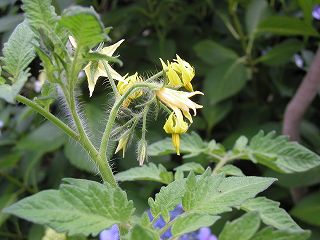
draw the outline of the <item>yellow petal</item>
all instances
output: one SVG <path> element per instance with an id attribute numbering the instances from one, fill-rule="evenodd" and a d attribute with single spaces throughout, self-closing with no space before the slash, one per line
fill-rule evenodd
<path id="1" fill-rule="evenodd" d="M 71 44 L 73 48 L 77 48 L 77 43 L 74 37 L 73 36 L 69 36 L 68 38 L 70 42 L 70 44 Z"/>
<path id="2" fill-rule="evenodd" d="M 164 70 L 166 71 L 168 67 L 161 58 L 160 59 L 163 69 Z"/>
<path id="3" fill-rule="evenodd" d="M 180 135 L 178 134 L 172 134 L 172 143 L 175 148 L 177 155 L 180 155 Z"/>
<path id="4" fill-rule="evenodd" d="M 90 97 L 91 97 L 95 87 L 97 80 L 99 77 L 98 71 L 97 69 L 92 71 L 91 70 L 91 62 L 89 62 L 84 69 L 85 72 L 87 77 L 89 91 L 90 93 Z"/>
<path id="5" fill-rule="evenodd" d="M 112 56 L 116 50 L 121 44 L 124 40 L 125 39 L 121 39 L 121 40 L 117 42 L 112 45 L 105 47 L 104 48 L 100 50 L 100 54 L 101 53 L 108 56 Z"/>
<path id="6" fill-rule="evenodd" d="M 125 153 L 127 145 L 129 139 L 129 135 L 127 134 L 121 138 L 118 143 L 115 153 L 119 152 L 121 149 L 123 152 L 123 158 L 125 157 Z"/>

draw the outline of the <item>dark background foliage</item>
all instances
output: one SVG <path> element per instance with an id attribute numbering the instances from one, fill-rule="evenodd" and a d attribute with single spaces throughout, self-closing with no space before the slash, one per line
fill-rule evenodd
<path id="1" fill-rule="evenodd" d="M 198 100 L 204 105 L 191 128 L 207 140 L 213 139 L 230 147 L 240 135 L 252 136 L 262 129 L 267 131 L 274 130 L 281 133 L 285 108 L 297 89 L 312 62 L 319 40 L 320 22 L 312 18 L 311 11 L 318 1 L 250 0 L 212 1 L 208 0 L 141 0 L 137 1 L 123 0 L 114 1 L 54 0 L 54 4 L 58 13 L 70 5 L 77 4 L 94 7 L 101 16 L 106 26 L 114 27 L 110 34 L 113 41 L 125 38 L 125 42 L 118 52 L 125 66 L 117 69 L 123 74 L 138 72 L 147 77 L 161 68 L 159 58 L 171 60 L 177 54 L 195 66 L 196 76 L 193 82 L 195 90 L 202 90 L 206 94 Z M 56 187 L 63 177 L 91 178 L 98 179 L 98 175 L 89 173 L 95 172 L 86 155 L 79 147 L 41 117 L 22 105 L 9 105 L 0 100 L 0 119 L 3 125 L 0 129 L 0 209 L 21 198 L 43 189 Z M 313 239 L 320 239 L 320 221 L 319 168 L 303 173 L 282 175 L 245 161 L 236 163 L 246 175 L 275 176 L 280 180 L 266 193 L 269 197 L 280 202 L 304 228 L 313 230 Z M 86 80 L 79 87 L 79 95 L 84 115 L 89 119 L 88 128 L 93 139 L 101 134 L 101 122 L 109 105 L 105 103 L 111 98 L 106 94 L 108 86 L 105 81 L 99 81 L 93 97 L 89 98 Z M 317 153 L 320 151 L 319 108 L 319 98 L 317 97 L 308 109 L 300 128 L 301 143 Z M 38 239 L 41 234 L 42 228 L 0 213 L 0 239 L 23 239 L 27 234 L 29 239 Z M 23 20 L 20 1 L 8 0 L 0 0 L 0 22 L 1 42 L 5 43 L 15 26 Z M 147 197 L 153 194 L 161 186 L 153 183 L 138 182 L 121 185 L 128 191 L 129 198 L 134 199 L 139 211 L 146 209 Z M 119 155 L 113 157 L 113 169 L 117 172 L 138 165 L 135 156 L 135 144 L 134 142 L 123 160 Z M 39 60 L 34 60 L 31 65 L 32 75 L 22 93 L 30 98 L 37 97 L 34 86 L 41 68 Z M 165 137 L 161 121 L 155 121 L 153 116 L 149 116 L 148 141 L 152 143 Z M 176 156 L 150 157 L 149 162 L 158 162 L 171 169 L 190 159 Z M 52 112 L 66 118 L 62 100 L 58 99 L 51 107 Z M 218 233 L 225 220 L 234 218 L 235 212 L 225 216 L 213 230 Z M 302 188 L 301 199 L 295 202 L 292 197 L 292 193 L 296 187 Z M 207 166 L 210 162 L 198 156 L 192 159 Z"/>

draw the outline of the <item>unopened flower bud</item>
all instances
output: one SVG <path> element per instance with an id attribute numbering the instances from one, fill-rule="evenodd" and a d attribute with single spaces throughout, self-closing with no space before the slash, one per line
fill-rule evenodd
<path id="1" fill-rule="evenodd" d="M 139 163 L 140 166 L 142 166 L 144 162 L 147 158 L 147 141 L 143 139 L 141 139 L 138 143 L 138 154 L 137 159 Z"/>

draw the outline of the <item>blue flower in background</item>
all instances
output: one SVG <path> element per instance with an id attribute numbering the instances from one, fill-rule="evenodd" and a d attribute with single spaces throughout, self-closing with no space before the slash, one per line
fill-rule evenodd
<path id="1" fill-rule="evenodd" d="M 179 238 L 181 240 L 217 240 L 216 236 L 212 234 L 210 228 L 206 227 L 202 227 L 204 228 L 201 228 L 197 231 L 190 233 L 184 235 Z M 119 229 L 117 225 L 114 225 L 110 228 L 105 230 L 100 233 L 99 238 L 101 240 L 119 240 Z M 170 211 L 170 221 L 174 219 L 178 216 L 184 212 L 182 206 L 178 205 L 174 210 Z M 166 223 L 161 215 L 155 222 L 153 225 L 155 228 L 159 229 L 163 228 L 166 224 Z M 161 239 L 164 240 L 169 238 L 172 237 L 171 228 L 169 228 L 163 235 L 162 233 Z M 149 220 L 151 221 L 154 219 L 149 209 L 148 212 Z"/>
<path id="2" fill-rule="evenodd" d="M 294 54 L 293 59 L 295 63 L 298 68 L 303 68 L 304 64 L 304 61 L 302 57 L 300 57 L 302 56 L 298 54 Z"/>
<path id="3" fill-rule="evenodd" d="M 316 20 L 320 20 L 320 5 L 315 5 L 317 6 L 314 6 L 312 13 L 313 18 L 318 19 Z"/>
<path id="4" fill-rule="evenodd" d="M 111 228 L 104 230 L 100 233 L 99 238 L 101 240 L 117 240 L 121 239 L 119 237 L 119 229 L 117 225 L 116 224 L 111 227 Z"/>
<path id="5" fill-rule="evenodd" d="M 211 233 L 211 232 L 210 228 L 206 227 L 202 227 L 204 228 L 200 228 L 200 230 L 198 232 L 197 239 L 200 240 L 217 240 L 217 237 Z"/>
<path id="6" fill-rule="evenodd" d="M 178 205 L 174 210 L 170 211 L 170 221 L 174 219 L 179 215 L 184 212 L 182 206 L 180 205 Z M 158 220 L 153 224 L 154 227 L 159 229 L 163 228 L 166 224 L 166 223 L 161 215 Z M 162 236 L 161 234 L 161 238 L 164 239 L 170 238 L 172 236 L 171 229 L 170 227 Z M 149 209 L 148 212 L 149 220 L 152 221 L 153 219 L 153 217 Z"/>

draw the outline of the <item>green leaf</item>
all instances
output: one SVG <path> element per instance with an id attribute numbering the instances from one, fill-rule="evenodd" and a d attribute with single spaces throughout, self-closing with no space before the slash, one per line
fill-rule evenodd
<path id="1" fill-rule="evenodd" d="M 234 95 L 240 91 L 245 85 L 248 78 L 246 68 L 240 60 L 241 59 L 235 59 L 237 60 L 228 61 L 222 64 L 215 66 L 206 76 L 204 83 L 204 92 L 205 96 L 211 96 L 207 100 L 209 105 L 213 105 Z"/>
<path id="2" fill-rule="evenodd" d="M 294 17 L 280 16 L 270 16 L 261 22 L 258 27 L 257 31 L 260 32 L 268 32 L 281 35 L 289 35 L 287 36 L 294 35 L 315 36 L 319 36 L 319 33 L 309 24 L 299 19 Z"/>
<path id="3" fill-rule="evenodd" d="M 23 14 L 17 14 L 15 15 L 7 15 L 0 18 L 0 32 L 2 33 L 7 31 L 11 31 L 20 23 L 24 20 L 24 18 Z"/>
<path id="4" fill-rule="evenodd" d="M 306 171 L 320 165 L 320 157 L 316 154 L 299 144 L 295 142 L 290 142 L 287 137 L 283 136 L 276 136 L 275 132 L 271 132 L 265 135 L 262 130 L 251 139 L 248 149 L 248 156 L 251 161 L 257 162 L 266 166 L 276 171 L 287 173 L 300 172 Z"/>
<path id="5" fill-rule="evenodd" d="M 14 82 L 20 80 L 25 77 L 21 76 L 21 75 L 28 66 L 35 56 L 34 50 L 34 46 L 36 43 L 34 38 L 34 34 L 30 28 L 26 21 L 19 24 L 10 37 L 7 43 L 4 44 L 3 53 L 3 57 L 1 60 L 4 64 L 3 69 L 7 71 L 12 77 L 11 80 Z"/>
<path id="6" fill-rule="evenodd" d="M 175 237 L 186 233 L 195 231 L 202 227 L 208 227 L 214 224 L 220 217 L 216 216 L 198 214 L 194 213 L 189 213 L 191 214 L 183 214 L 176 218 L 173 225 L 171 230 L 173 237 Z"/>
<path id="7" fill-rule="evenodd" d="M 269 51 L 265 54 L 259 58 L 258 57 L 257 62 L 261 62 L 267 65 L 274 66 L 274 65 L 278 65 L 286 63 L 291 60 L 293 55 L 299 51 L 303 46 L 302 42 L 289 40 L 290 41 L 285 41 L 277 45 L 276 45 Z"/>
<path id="8" fill-rule="evenodd" d="M 126 193 L 117 187 L 113 187 L 106 183 L 102 184 L 88 180 L 72 179 L 65 179 L 70 184 L 62 184 L 59 190 L 45 190 L 22 200 L 5 209 L 4 212 L 9 213 L 33 222 L 46 225 L 54 229 L 59 232 L 66 232 L 70 235 L 82 234 L 87 236 L 91 234 L 96 235 L 102 230 L 108 228 L 114 224 L 125 223 L 129 220 L 134 210 L 132 201 L 128 201 Z"/>
<path id="9" fill-rule="evenodd" d="M 193 157 L 198 155 L 207 150 L 207 148 L 208 144 L 202 140 L 200 136 L 197 133 L 193 132 L 190 134 L 184 134 L 181 136 L 180 143 L 180 152 L 184 154 L 186 154 L 183 158 Z M 171 138 L 167 138 L 163 140 L 161 140 L 152 144 L 148 146 L 148 152 L 149 156 L 160 156 L 175 153 L 175 150 L 172 144 L 172 142 Z"/>
<path id="10" fill-rule="evenodd" d="M 49 122 L 45 122 L 37 128 L 32 131 L 28 135 L 24 137 L 17 143 L 16 148 L 20 150 L 28 150 L 34 152 L 39 152 L 43 153 L 52 151 L 57 149 L 65 142 L 66 138 L 62 131 L 56 127 L 56 126 Z"/>
<path id="11" fill-rule="evenodd" d="M 25 15 L 28 20 L 28 22 L 35 32 L 38 32 L 40 28 L 41 29 L 45 30 L 47 34 L 53 32 L 57 23 L 58 18 L 55 12 L 54 8 L 51 4 L 52 0 L 23 0 L 23 6 L 22 8 L 25 13 Z"/>
<path id="12" fill-rule="evenodd" d="M 149 165 L 144 165 L 140 167 L 135 167 L 125 171 L 116 174 L 115 176 L 118 182 L 119 181 L 128 181 L 145 180 L 154 181 L 166 184 L 168 184 L 173 181 L 173 173 L 166 170 L 164 166 L 160 164 L 157 166 L 152 163 L 147 164 Z"/>
<path id="13" fill-rule="evenodd" d="M 2 212 L 2 210 L 6 207 L 7 207 L 12 204 L 17 200 L 18 195 L 15 193 L 6 193 L 8 194 L 2 193 L 2 196 L 0 198 L 0 227 L 6 221 L 9 216 L 9 215 Z"/>
<path id="14" fill-rule="evenodd" d="M 304 240 L 309 238 L 310 234 L 310 232 L 306 231 L 295 231 L 275 230 L 271 229 L 273 228 L 267 227 L 269 228 L 265 228 L 257 233 L 251 240 Z"/>
<path id="15" fill-rule="evenodd" d="M 303 172 L 287 174 L 281 173 L 276 172 L 270 169 L 265 172 L 265 176 L 269 177 L 273 177 L 278 179 L 278 184 L 281 186 L 288 188 L 294 187 L 309 186 L 313 185 L 320 182 L 320 166 L 318 166 L 307 171 Z"/>
<path id="16" fill-rule="evenodd" d="M 135 225 L 132 229 L 129 234 L 129 240 L 160 240 L 159 234 L 153 230 L 139 225 Z"/>
<path id="17" fill-rule="evenodd" d="M 290 213 L 295 217 L 305 222 L 316 226 L 320 226 L 320 193 L 314 193 L 304 198 L 296 204 L 296 206 L 292 209 Z"/>
<path id="18" fill-rule="evenodd" d="M 60 24 L 68 29 L 76 40 L 78 47 L 92 47 L 105 39 L 104 32 L 104 28 L 100 20 L 99 16 L 94 10 L 90 8 L 76 7 L 71 7 L 64 11 L 63 15 L 60 21 Z"/>
<path id="19" fill-rule="evenodd" d="M 265 18 L 267 14 L 268 5 L 266 1 L 256 0 L 251 0 L 249 5 L 247 6 L 246 10 L 245 20 L 247 32 L 251 35 L 254 34 L 257 27 L 261 20 Z"/>
<path id="20" fill-rule="evenodd" d="M 148 201 L 150 208 L 152 214 L 154 218 L 158 218 L 161 214 L 167 223 L 170 219 L 169 211 L 173 210 L 181 201 L 183 195 L 185 191 L 185 180 L 183 179 L 181 180 L 176 180 L 165 187 L 160 188 L 160 192 L 155 195 L 155 199 L 149 198 Z"/>
<path id="21" fill-rule="evenodd" d="M 279 208 L 280 203 L 271 200 L 264 197 L 260 197 L 252 199 L 251 199 L 247 201 L 241 205 L 241 209 L 242 209 L 248 212 L 254 211 L 258 212 L 262 221 L 267 225 L 269 225 L 277 229 L 282 230 L 302 230 L 293 220 L 287 212 L 281 208 Z"/>
<path id="22" fill-rule="evenodd" d="M 205 172 L 205 170 L 201 165 L 201 164 L 193 162 L 188 162 L 190 163 L 185 163 L 179 166 L 174 169 L 176 171 L 188 172 L 193 171 L 193 172 L 201 174 Z"/>
<path id="23" fill-rule="evenodd" d="M 220 122 L 231 112 L 232 108 L 232 103 L 233 102 L 229 101 L 220 102 L 216 104 L 208 104 L 207 101 L 208 99 L 205 98 L 204 101 L 204 109 L 210 109 L 210 111 L 202 111 L 202 114 L 208 126 L 208 131 L 210 131 L 216 124 Z"/>
<path id="24" fill-rule="evenodd" d="M 193 173 L 189 175 L 186 182 L 186 188 L 182 203 L 183 207 L 186 212 L 191 212 L 207 214 L 217 214 L 231 210 L 231 207 L 237 207 L 248 199 L 252 198 L 270 186 L 275 180 L 271 178 L 253 177 L 230 177 L 226 178 L 222 175 L 211 175 L 210 171 L 207 170 L 203 175 L 195 177 Z"/>
<path id="25" fill-rule="evenodd" d="M 204 40 L 194 45 L 194 50 L 197 56 L 202 60 L 207 63 L 211 65 L 215 65 L 219 64 L 223 62 L 235 61 L 238 57 L 237 53 L 235 52 L 231 49 L 227 48 L 220 44 L 211 40 Z"/>
<path id="26" fill-rule="evenodd" d="M 64 149 L 64 153 L 72 165 L 82 170 L 86 171 L 90 173 L 97 173 L 97 170 L 95 165 L 90 158 L 88 154 L 82 147 L 82 146 L 75 142 L 71 140 L 70 140 L 66 142 Z"/>
<path id="27" fill-rule="evenodd" d="M 15 103 L 15 99 L 23 87 L 25 83 L 30 75 L 28 72 L 29 70 L 28 68 L 26 71 L 22 71 L 16 78 L 15 76 L 15 81 L 12 85 L 6 84 L 4 84 L 0 85 L 0 100 L 1 98 L 3 99 L 10 103 Z"/>
<path id="28" fill-rule="evenodd" d="M 12 153 L 4 154 L 1 156 L 0 167 L 1 171 L 6 171 L 10 170 L 15 167 L 21 158 L 21 153 L 14 152 Z"/>
<path id="29" fill-rule="evenodd" d="M 311 1 L 299 0 L 298 1 L 298 2 L 300 6 L 303 11 L 304 15 L 304 18 L 305 22 L 311 24 L 312 22 L 312 9 L 315 4 L 315 2 L 310 0 Z"/>
<path id="30" fill-rule="evenodd" d="M 259 229 L 260 223 L 259 215 L 255 212 L 250 212 L 235 220 L 231 222 L 227 222 L 219 236 L 219 240 L 228 240 L 232 239 L 243 240 L 249 240 L 257 231 Z"/>
<path id="31" fill-rule="evenodd" d="M 223 168 L 218 169 L 217 173 L 222 173 L 226 175 L 237 176 L 245 176 L 242 171 L 237 167 L 229 164 L 222 167 Z"/>

